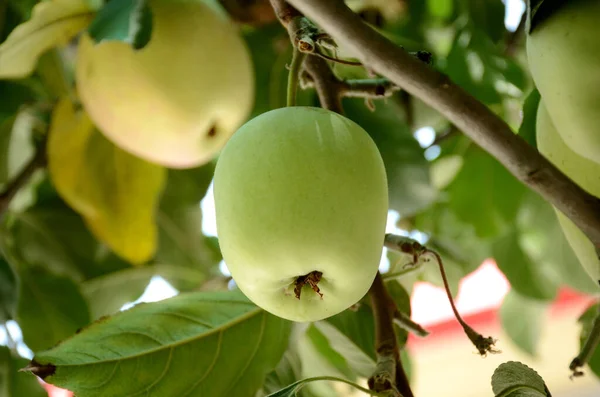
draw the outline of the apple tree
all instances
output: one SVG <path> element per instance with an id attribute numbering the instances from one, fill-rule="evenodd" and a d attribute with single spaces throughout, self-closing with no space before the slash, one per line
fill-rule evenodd
<path id="1" fill-rule="evenodd" d="M 563 286 L 596 299 L 600 285 L 600 48 L 595 33 L 600 16 L 600 1 L 527 0 L 519 25 L 508 29 L 503 19 L 512 9 L 500 0 L 0 0 L 0 336 L 0 397 L 46 396 L 39 380 L 72 391 L 76 397 L 122 396 L 330 396 L 341 385 L 364 395 L 413 397 L 408 335 L 426 338 L 429 331 L 411 319 L 410 297 L 416 282 L 425 281 L 444 288 L 458 322 L 480 356 L 499 353 L 503 342 L 468 325 L 452 302 L 460 281 L 491 257 L 512 286 L 500 309 L 517 314 L 502 318 L 502 326 L 513 343 L 528 355 L 536 350 L 540 334 L 539 320 Z M 489 375 L 492 396 L 551 396 L 552 382 L 522 363 L 507 360 Z M 580 348 L 564 366 L 566 376 L 600 376 L 600 310 L 597 302 L 580 314 Z M 129 307 L 158 275 L 179 291 L 174 298 Z M 203 218 L 216 219 L 216 236 L 203 229 Z M 214 214 L 204 213 L 200 203 L 214 196 Z M 23 336 L 16 342 L 8 329 L 18 326 Z M 389 225 L 389 213 L 399 215 L 396 224 Z"/>

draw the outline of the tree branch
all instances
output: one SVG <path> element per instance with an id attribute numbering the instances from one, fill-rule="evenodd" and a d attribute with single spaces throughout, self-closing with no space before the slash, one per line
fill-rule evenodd
<path id="1" fill-rule="evenodd" d="M 392 42 L 367 25 L 341 1 L 303 0 L 287 0 L 295 7 L 322 27 L 335 41 L 349 50 L 367 67 L 384 76 L 438 111 L 477 144 L 498 160 L 509 172 L 572 220 L 596 246 L 600 248 L 600 199 L 589 194 L 560 171 L 535 149 L 519 136 L 498 116 L 446 76 L 420 62 L 403 49 Z"/>

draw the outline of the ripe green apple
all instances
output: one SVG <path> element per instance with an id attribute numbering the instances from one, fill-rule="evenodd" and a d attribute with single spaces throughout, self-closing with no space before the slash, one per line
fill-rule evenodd
<path id="1" fill-rule="evenodd" d="M 559 9 L 537 26 L 527 38 L 527 51 L 528 61 L 533 79 L 543 99 L 558 132 L 570 148 L 581 156 L 600 163 L 600 40 L 598 40 L 598 24 L 600 20 L 600 1 L 574 0 L 560 5 Z"/>
<path id="2" fill-rule="evenodd" d="M 266 112 L 244 124 L 228 142 L 219 157 L 214 174 L 214 195 L 218 238 L 225 262 L 240 290 L 253 302 L 267 311 L 283 318 L 300 322 L 316 321 L 337 314 L 359 301 L 368 291 L 378 270 L 384 239 L 388 207 L 388 197 L 386 173 L 380 153 L 369 135 L 353 121 L 325 109 L 309 107 L 286 107 Z"/>
<path id="3" fill-rule="evenodd" d="M 76 67 L 77 92 L 85 109 L 99 129 L 108 139 L 126 151 L 152 162 L 174 168 L 190 168 L 206 163 L 215 157 L 235 130 L 246 121 L 254 101 L 254 78 L 252 61 L 244 41 L 237 29 L 217 3 L 198 0 L 149 0 L 153 16 L 153 28 L 150 42 L 143 49 L 135 51 L 128 43 L 112 41 L 95 44 L 87 34 L 82 35 L 79 43 Z"/>
<path id="4" fill-rule="evenodd" d="M 551 162 L 576 183 L 591 194 L 600 197 L 600 164 L 582 157 L 569 148 L 553 124 L 548 110 L 543 100 L 539 104 L 536 123 L 536 138 L 539 151 Z M 571 247 L 585 270 L 596 283 L 600 283 L 600 263 L 593 244 L 581 230 L 567 217 L 561 212 L 555 208 L 556 213 L 564 234 Z"/>

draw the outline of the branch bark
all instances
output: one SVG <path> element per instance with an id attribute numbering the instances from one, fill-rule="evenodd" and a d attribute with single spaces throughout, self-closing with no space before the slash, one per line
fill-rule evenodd
<path id="1" fill-rule="evenodd" d="M 596 246 L 600 249 L 600 199 L 589 194 L 560 171 L 534 148 L 513 132 L 503 120 L 446 76 L 427 66 L 367 25 L 341 1 L 303 0 L 287 0 L 293 6 L 320 26 L 338 43 L 346 48 L 367 67 L 380 74 L 437 110 L 477 144 L 498 160 L 509 172 L 572 220 Z"/>

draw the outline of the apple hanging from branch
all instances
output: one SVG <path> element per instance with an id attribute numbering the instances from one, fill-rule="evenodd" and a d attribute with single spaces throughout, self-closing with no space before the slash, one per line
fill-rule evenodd
<path id="1" fill-rule="evenodd" d="M 341 115 L 321 108 L 293 106 L 269 111 L 247 122 L 229 140 L 218 159 L 214 179 L 214 191 L 217 231 L 224 260 L 240 290 L 257 305 L 277 316 L 299 322 L 317 321 L 339 313 L 357 302 L 368 292 L 378 270 L 383 246 L 388 207 L 387 179 L 382 158 L 373 140 L 360 126 Z"/>

